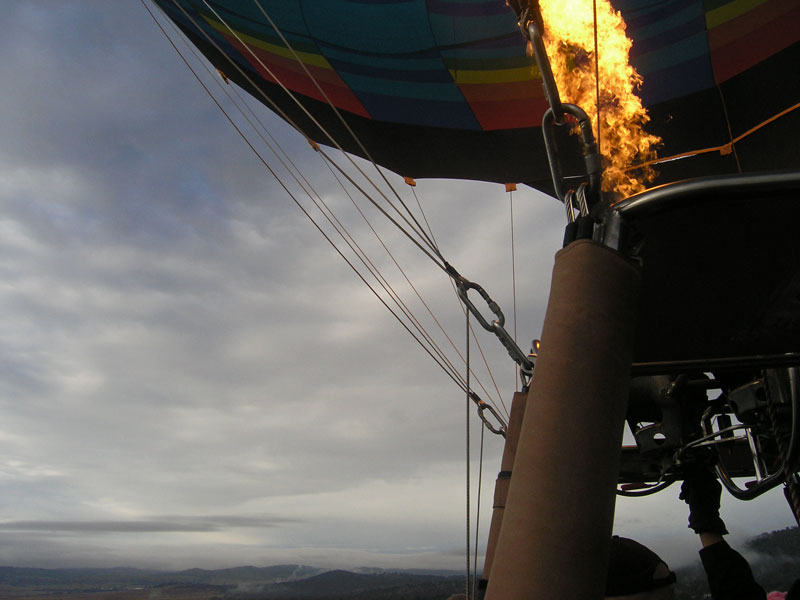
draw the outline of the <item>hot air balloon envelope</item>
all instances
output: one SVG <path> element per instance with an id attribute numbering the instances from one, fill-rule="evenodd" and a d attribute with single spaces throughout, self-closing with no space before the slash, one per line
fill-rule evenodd
<path id="1" fill-rule="evenodd" d="M 329 146 L 334 140 L 350 153 L 366 156 L 404 176 L 473 179 L 497 182 L 524 182 L 549 192 L 552 188 L 540 128 L 546 101 L 513 12 L 503 0 L 378 0 L 331 0 L 324 2 L 296 0 L 155 0 L 164 11 L 223 73 L 294 124 L 306 136 Z M 627 23 L 627 32 L 633 43 L 630 59 L 644 80 L 640 93 L 652 119 L 647 130 L 664 138 L 660 157 L 723 146 L 745 134 L 732 147 L 661 165 L 659 183 L 705 175 L 800 167 L 800 111 L 792 111 L 765 125 L 770 119 L 800 103 L 800 78 L 796 77 L 800 56 L 800 3 L 795 0 L 667 0 L 654 4 L 649 0 L 614 1 Z M 577 145 L 575 156 L 564 156 L 566 173 L 582 174 Z"/>

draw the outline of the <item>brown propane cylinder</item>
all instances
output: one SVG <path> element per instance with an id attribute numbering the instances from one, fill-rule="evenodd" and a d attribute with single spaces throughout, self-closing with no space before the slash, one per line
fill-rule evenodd
<path id="1" fill-rule="evenodd" d="M 512 401 L 501 464 L 501 469 L 496 480 L 493 505 L 493 510 L 488 537 L 485 559 L 482 575 L 482 586 L 485 586 L 490 574 L 504 512 L 516 451 L 527 399 L 527 392 L 515 392 Z"/>
<path id="2" fill-rule="evenodd" d="M 620 452 L 632 358 L 635 318 L 640 281 L 640 269 L 617 251 L 584 238 L 557 252 L 541 345 L 527 403 L 499 538 L 491 569 L 486 598 L 490 600 L 524 600 L 562 597 L 584 600 L 602 600 L 612 530 Z"/>

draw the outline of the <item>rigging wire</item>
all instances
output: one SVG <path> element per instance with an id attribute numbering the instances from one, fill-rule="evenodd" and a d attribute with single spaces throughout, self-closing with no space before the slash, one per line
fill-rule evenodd
<path id="1" fill-rule="evenodd" d="M 287 187 L 277 174 L 249 141 L 244 133 L 233 121 L 208 88 L 200 79 L 197 74 L 144 2 L 141 0 L 151 17 L 189 69 L 238 133 L 245 141 L 258 158 L 271 173 L 295 202 L 334 248 L 362 281 L 430 356 L 439 367 L 460 387 L 464 390 L 465 384 L 463 378 L 458 372 L 439 346 L 402 301 L 394 290 L 369 259 L 350 233 L 342 224 L 305 177 L 301 171 L 254 113 L 247 103 L 242 100 L 235 87 L 230 87 L 252 116 L 252 120 L 230 95 L 227 90 L 210 71 L 203 60 L 198 57 L 194 47 L 178 34 L 187 46 L 225 94 L 259 136 L 264 144 L 270 149 L 279 161 L 326 219 L 387 294 L 398 307 L 405 317 L 411 321 L 413 326 L 431 347 L 429 348 L 420 340 L 402 320 L 397 313 L 387 305 L 385 301 L 365 279 L 352 262 L 347 259 L 306 210 L 300 205 L 299 201 Z M 503 409 L 507 412 L 498 388 L 485 357 L 481 348 L 481 353 Z M 415 289 L 419 298 L 452 346 L 455 346 L 427 305 Z M 488 391 L 476 376 L 479 385 L 486 395 L 490 403 L 494 404 Z M 274 144 L 270 144 L 252 121 L 257 122 Z M 172 25 L 173 31 L 177 29 L 170 19 L 166 20 Z M 406 278 L 413 290 L 413 284 Z M 401 268 L 397 265 L 401 272 L 406 277 Z M 380 236 L 373 231 L 380 241 Z M 463 359 L 456 347 L 459 357 Z M 286 160 L 280 157 L 281 153 Z"/>
<path id="2" fill-rule="evenodd" d="M 477 588 L 477 576 L 478 570 L 477 566 L 478 556 L 480 518 L 482 491 L 482 476 L 484 456 L 484 442 L 486 425 L 482 420 L 481 425 L 480 450 L 477 492 L 476 511 L 475 540 L 475 546 L 473 570 L 472 589 L 472 594 L 471 599 L 474 600 Z"/>
<path id="3" fill-rule="evenodd" d="M 729 116 L 727 106 L 724 95 L 718 82 L 715 86 L 721 102 L 729 139 L 731 142 L 730 148 L 735 160 L 738 172 L 741 173 L 742 171 L 741 165 L 736 147 L 733 144 L 733 134 Z"/>
<path id="4" fill-rule="evenodd" d="M 422 231 L 422 226 L 396 191 L 394 187 L 390 184 L 382 171 L 374 161 L 355 134 L 346 122 L 340 112 L 327 95 L 319 84 L 317 80 L 309 70 L 286 38 L 262 6 L 258 0 L 253 0 L 286 47 L 292 54 L 295 60 L 301 67 L 306 74 L 346 128 L 376 169 L 414 221 Z M 430 244 L 438 256 L 443 259 L 443 257 L 439 249 L 427 218 L 416 193 L 412 186 L 412 192 L 416 200 L 422 216 L 428 229 L 426 236 L 427 236 Z M 321 154 L 332 164 L 339 170 L 341 174 L 349 180 L 363 195 L 368 196 L 337 163 L 323 151 L 320 149 Z M 506 408 L 490 367 L 489 366 L 482 349 L 478 343 L 479 349 L 484 359 L 485 365 L 493 382 L 500 402 L 507 416 L 508 412 Z M 427 310 L 461 358 L 463 359 L 455 346 L 427 305 L 412 285 L 415 292 Z M 245 45 L 250 53 L 269 74 L 274 76 L 258 57 L 257 57 L 249 47 Z M 223 21 L 219 15 L 214 11 L 216 15 L 236 38 L 244 45 L 242 41 L 229 25 Z M 487 395 L 489 393 L 481 383 L 481 387 Z M 384 213 L 394 224 L 394 220 L 389 215 Z M 397 265 L 401 272 L 405 278 L 405 273 Z M 208 7 L 208 2 L 204 0 L 204 2 Z M 339 145 L 338 148 L 343 151 Z M 284 88 L 285 91 L 289 92 Z"/>
<path id="5" fill-rule="evenodd" d="M 470 322 L 469 311 L 465 311 L 466 327 L 466 333 L 465 340 L 466 348 L 465 352 L 466 356 L 466 436 L 466 569 L 465 586 L 466 598 L 471 598 L 470 589 L 471 589 L 470 572 L 471 547 L 470 528 L 470 417 L 471 413 L 470 380 Z"/>
<path id="6" fill-rule="evenodd" d="M 319 152 L 329 164 L 333 165 L 340 174 L 347 179 L 350 184 L 354 186 L 364 197 L 371 201 L 376 208 L 380 211 L 395 225 L 402 230 L 402 227 L 381 207 L 375 202 L 361 186 L 357 184 L 349 173 L 348 173 L 322 149 L 320 147 Z M 408 236 L 411 241 L 427 256 L 446 273 L 446 268 L 442 262 L 440 262 L 417 241 L 413 237 Z"/>
<path id="7" fill-rule="evenodd" d="M 403 311 L 406 315 L 420 325 L 394 291 L 347 229 L 336 216 L 293 161 L 241 97 L 234 86 L 233 90 L 242 105 L 237 104 L 224 87 L 220 86 L 222 90 L 265 144 L 272 152 L 320 211 L 348 245 L 353 252 Z M 260 126 L 275 145 L 271 144 L 261 135 L 261 131 L 241 108 L 241 105 L 247 107 L 249 113 Z M 283 160 L 276 150 L 276 145 L 280 152 L 287 161 Z M 424 336 L 427 332 L 421 331 L 421 326 L 417 328 Z M 297 176 L 303 180 L 302 184 Z M 207 74 L 211 72 L 206 68 Z M 292 166 L 291 170 L 287 162 Z M 200 64 L 205 65 L 201 60 Z M 194 51 L 190 45 L 190 50 Z M 304 183 L 308 188 L 304 188 Z"/>
<path id="8" fill-rule="evenodd" d="M 474 580 L 477 575 L 478 535 L 479 536 L 481 491 L 479 488 L 476 513 L 474 569 L 472 577 L 472 588 L 470 588 L 470 510 L 470 469 L 471 465 L 470 450 L 470 412 L 471 392 L 470 335 L 471 325 L 469 319 L 469 312 L 465 311 L 467 330 L 467 355 L 465 360 L 467 367 L 466 381 L 462 382 L 461 378 L 448 371 L 456 372 L 453 365 L 424 329 L 369 258 L 347 229 L 336 216 L 295 164 L 251 110 L 252 117 L 275 143 L 272 144 L 264 137 L 251 119 L 233 99 L 224 87 L 216 81 L 231 101 L 240 111 L 248 123 L 257 133 L 263 142 L 273 153 L 282 165 L 291 175 L 297 184 L 307 195 L 356 256 L 400 308 L 404 316 L 417 324 L 417 330 L 439 356 L 441 361 L 431 351 L 411 330 L 408 326 L 378 293 L 351 261 L 347 258 L 306 209 L 277 173 L 266 161 L 249 140 L 241 128 L 237 125 L 200 78 L 146 5 L 142 3 L 157 25 L 186 65 L 217 106 L 263 164 L 333 248 L 387 309 L 453 381 L 465 389 L 467 401 L 466 431 L 467 435 L 466 446 L 467 460 L 466 469 L 467 480 L 466 521 L 467 525 L 466 538 L 466 562 L 467 570 L 465 582 L 467 597 L 473 598 L 477 586 Z M 432 312 L 388 248 L 348 192 L 349 197 L 395 264 L 447 338 L 452 342 Z M 480 467 L 478 485 L 482 486 L 482 468 L 485 431 L 485 424 L 481 425 Z M 242 104 L 249 109 L 247 103 L 243 101 L 234 88 L 233 89 Z M 414 191 L 415 198 L 424 217 L 419 199 Z M 430 224 L 425 216 L 425 221 L 433 239 Z M 328 159 L 329 168 L 333 174 L 330 164 L 336 164 Z M 280 154 L 286 156 L 285 161 Z M 345 191 L 346 189 L 337 178 Z"/>
<path id="9" fill-rule="evenodd" d="M 490 366 L 489 365 L 482 347 L 480 343 L 476 338 L 477 345 L 485 366 L 494 386 L 499 402 L 508 418 L 508 409 L 506 407 Z M 329 165 L 333 165 L 340 173 L 344 177 L 367 198 L 366 193 L 338 163 L 337 163 L 321 149 L 319 149 L 321 156 L 323 156 Z M 464 360 L 460 353 L 451 339 L 442 327 L 439 322 L 430 310 L 422 298 L 418 296 L 425 307 L 449 342 L 462 360 Z M 436 248 L 438 254 L 438 246 L 424 212 L 415 191 L 414 190 L 414 195 L 417 201 L 420 206 L 421 212 L 429 229 L 432 243 Z M 415 242 L 416 245 L 431 258 L 433 259 L 427 251 Z M 395 221 L 379 207 L 376 207 L 393 222 Z M 457 293 L 454 282 L 451 279 L 451 284 L 457 297 Z M 480 386 L 488 396 L 489 393 L 481 383 Z M 443 265 L 439 265 L 443 270 L 448 271 Z M 467 310 L 463 307 L 462 305 L 462 310 Z M 414 242 L 413 238 L 411 242 Z M 416 289 L 414 289 L 414 290 L 416 294 Z M 441 256 L 440 252 L 438 255 Z M 403 273 L 404 277 L 405 273 Z"/>
<path id="10" fill-rule="evenodd" d="M 507 419 L 509 418 L 509 412 L 505 404 L 492 370 L 489 364 L 479 339 L 475 332 L 474 327 L 470 323 L 470 329 L 473 335 L 477 347 L 485 367 L 494 387 L 499 403 L 503 410 Z M 429 229 L 430 234 L 434 244 L 437 244 L 436 240 L 416 192 L 412 186 L 412 191 L 422 214 Z M 459 294 L 455 283 L 451 277 L 450 283 L 453 291 L 456 298 L 459 298 Z M 463 361 L 463 357 L 447 334 L 444 333 L 453 348 Z M 467 312 L 467 307 L 459 301 L 459 306 L 463 312 Z M 480 386 L 488 396 L 489 393 L 480 381 Z M 498 406 L 493 403 L 496 410 Z"/>
<path id="11" fill-rule="evenodd" d="M 506 418 L 510 417 L 492 370 L 489 364 L 479 339 L 475 334 L 475 328 L 470 324 L 470 328 L 472 332 L 477 347 L 485 367 L 494 387 L 499 403 L 505 414 Z M 414 187 L 411 189 L 421 213 L 424 219 L 434 245 L 438 246 L 435 236 Z M 463 362 L 465 360 L 453 342 L 441 326 L 436 318 L 431 314 L 452 347 Z M 450 283 L 456 298 L 459 297 L 455 282 L 451 278 Z M 480 381 L 478 383 L 489 399 L 489 393 Z M 468 309 L 460 302 L 458 304 L 465 313 Z M 496 410 L 498 405 L 492 402 Z"/>
<path id="12" fill-rule="evenodd" d="M 470 323 L 470 328 L 479 353 L 497 395 L 497 399 L 505 414 L 508 419 L 509 414 L 493 372 L 489 364 L 479 339 L 475 332 L 474 326 Z M 412 192 L 420 209 L 434 244 L 438 245 L 434 234 L 425 214 L 418 196 L 413 186 Z M 463 356 L 445 331 L 434 316 L 434 319 L 440 328 L 450 344 L 461 360 L 465 361 Z M 450 283 L 456 299 L 459 297 L 455 282 L 451 278 Z M 489 399 L 489 393 L 480 381 L 477 381 Z M 460 302 L 458 304 L 462 311 L 466 312 L 467 308 Z M 491 402 L 496 410 L 499 407 L 493 402 Z"/>
<path id="13" fill-rule="evenodd" d="M 513 202 L 513 190 L 509 190 L 510 222 L 511 261 L 512 273 L 512 310 L 514 338 L 516 344 L 518 339 L 517 326 L 517 301 L 516 280 L 515 257 L 514 219 Z M 519 381 L 519 366 L 515 361 L 515 391 L 519 391 L 518 385 Z"/>
<path id="14" fill-rule="evenodd" d="M 161 24 L 146 4 L 144 0 L 140 0 L 160 31 L 164 34 L 170 44 L 190 71 L 239 135 L 274 178 L 333 248 L 385 307 L 434 361 L 460 388 L 465 389 L 465 384 L 462 377 L 453 374 L 413 332 L 410 328 L 387 303 L 365 278 L 352 262 L 347 258 L 330 237 L 311 215 L 276 172 L 253 145 L 241 129 L 233 120 L 208 87 L 200 78 L 186 58 L 177 47 Z M 324 216 L 324 211 L 317 206 Z"/>
<path id="15" fill-rule="evenodd" d="M 345 193 L 351 200 L 355 208 L 359 213 L 372 231 L 399 271 L 406 280 L 409 286 L 413 291 L 432 319 L 460 359 L 465 363 L 465 359 L 454 342 L 441 323 L 405 272 L 395 258 L 393 254 L 385 244 L 362 211 L 330 165 L 326 163 L 332 175 L 337 181 Z M 496 405 L 492 399 L 489 392 L 474 372 L 473 370 L 472 373 L 478 384 L 486 395 L 489 402 L 490 401 L 496 409 Z M 502 405 L 502 397 L 495 383 L 495 389 Z M 484 357 L 484 362 L 491 377 L 491 370 Z M 456 369 L 449 360 L 445 358 L 454 370 Z M 428 224 L 429 230 L 435 243 L 430 225 Z M 475 340 L 480 349 L 479 340 Z M 483 357 L 482 348 L 481 353 Z M 416 192 L 414 194 L 416 198 Z M 419 205 L 418 197 L 417 201 Z"/>
<path id="16" fill-rule="evenodd" d="M 257 62 L 314 124 L 349 161 L 356 170 L 363 176 L 406 223 L 415 234 L 431 248 L 435 254 L 436 250 L 426 237 L 425 232 L 410 222 L 386 195 L 355 162 L 344 150 L 331 134 L 317 120 L 297 98 L 295 94 L 284 85 L 281 80 L 253 51 L 241 38 L 237 32 L 224 20 L 214 8 L 210 6 L 207 0 L 202 0 L 205 5 Z M 173 2 L 214 47 L 223 54 L 240 75 L 246 79 L 273 108 L 298 131 L 302 133 L 302 129 L 278 107 L 244 71 L 244 70 L 222 51 L 217 44 L 177 2 L 177 0 L 173 0 Z M 368 195 L 367 197 L 374 202 Z"/>
<path id="17" fill-rule="evenodd" d="M 717 152 L 724 155 L 735 151 L 735 145 L 742 140 L 764 127 L 794 111 L 800 109 L 800 102 L 795 104 L 782 110 L 734 138 L 731 141 L 721 145 L 688 151 L 665 157 L 657 158 L 633 165 L 625 169 L 626 172 L 665 162 L 687 158 L 706 153 Z"/>
<path id="18" fill-rule="evenodd" d="M 224 53 L 216 42 L 176 0 L 172 0 L 174 4 L 192 24 L 218 52 L 220 52 L 248 83 L 253 86 L 274 110 L 293 127 L 302 134 L 301 128 L 256 85 L 253 81 L 228 55 Z M 331 140 L 344 154 L 352 164 L 375 188 L 378 192 L 410 226 L 416 235 L 420 234 L 397 209 L 386 196 L 358 166 L 352 158 L 347 155 L 344 151 L 319 123 L 318 124 L 314 118 L 288 89 L 269 70 L 262 62 L 262 65 L 284 90 L 287 94 Z M 401 231 L 411 239 L 415 239 L 406 229 L 401 227 Z M 222 21 L 221 17 L 209 6 L 210 10 Z M 370 201 L 377 205 L 372 197 L 366 196 Z M 247 46 L 239 40 L 246 48 Z"/>
<path id="19" fill-rule="evenodd" d="M 472 331 L 480 355 L 497 394 L 498 398 L 507 419 L 509 416 L 509 412 L 504 402 L 492 370 L 488 363 L 488 361 L 481 345 L 478 339 L 475 335 L 475 330 L 472 324 L 470 324 L 470 330 Z M 456 288 L 456 284 L 451 279 L 451 284 L 456 295 L 458 295 L 458 292 Z M 461 305 L 462 312 L 469 312 L 465 306 Z M 487 390 L 481 386 L 484 391 Z"/>
<path id="20" fill-rule="evenodd" d="M 344 118 L 340 111 L 330 99 L 318 81 L 308 69 L 305 63 L 296 52 L 293 47 L 271 18 L 258 0 L 252 0 L 256 5 L 300 66 L 317 89 L 356 143 L 400 203 L 409 215 L 419 227 L 423 234 L 425 233 L 421 225 L 397 192 L 361 141 Z M 432 248 L 439 252 L 435 242 L 431 234 L 430 240 Z"/>
<path id="21" fill-rule="evenodd" d="M 406 281 L 428 313 L 452 347 L 456 352 L 463 362 L 464 358 L 449 335 L 424 299 L 398 262 L 393 254 L 386 245 L 362 211 L 355 202 L 351 195 L 329 164 L 326 163 L 332 175 L 338 181 L 344 192 L 351 200 L 357 210 L 380 243 Z M 438 351 L 441 355 L 442 359 L 447 362 L 454 373 L 458 373 L 452 363 L 437 346 Z M 478 383 L 478 384 L 487 396 L 487 399 L 494 404 L 491 399 L 488 391 L 483 384 L 472 371 Z M 419 323 L 413 314 L 409 316 Z M 431 345 L 436 344 L 431 340 Z"/>
<path id="22" fill-rule="evenodd" d="M 414 197 L 417 205 L 425 223 L 429 235 L 434 246 L 438 249 L 438 244 L 434 235 L 426 214 L 423 208 L 420 200 L 416 192 L 415 187 L 411 186 L 411 190 Z"/>

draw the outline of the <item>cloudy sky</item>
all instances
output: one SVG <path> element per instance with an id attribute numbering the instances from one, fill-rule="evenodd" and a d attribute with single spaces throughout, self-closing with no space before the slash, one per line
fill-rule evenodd
<path id="1" fill-rule="evenodd" d="M 23 566 L 86 566 L 215 567 L 299 562 L 320 566 L 459 567 L 464 564 L 465 478 L 465 404 L 463 392 L 427 356 L 335 252 L 226 121 L 136 0 L 5 1 L 0 74 L 0 527 L 0 564 Z M 466 276 L 482 284 L 503 307 L 513 329 L 509 195 L 498 185 L 426 180 L 415 189 L 444 255 Z M 558 202 L 529 189 L 514 193 L 517 328 L 523 348 L 540 332 L 553 257 L 562 236 L 563 212 Z M 261 119 L 455 362 L 457 356 L 320 159 L 297 134 L 262 110 Z M 654 497 L 618 502 L 616 529 L 650 544 L 673 562 L 693 560 L 697 540 L 685 527 L 686 511 L 673 488 Z M 465 321 L 446 276 L 373 211 L 369 218 L 462 353 Z M 753 503 L 725 502 L 724 513 L 737 539 L 793 523 L 779 491 Z M 515 386 L 514 368 L 496 339 L 478 334 L 503 399 L 508 405 Z M 503 443 L 491 435 L 485 444 L 482 510 L 486 517 Z M 472 505 L 476 504 L 480 429 L 472 414 Z M 400 195 L 416 207 L 412 189 L 390 176 Z M 477 373 L 492 398 L 499 396 L 483 367 Z"/>

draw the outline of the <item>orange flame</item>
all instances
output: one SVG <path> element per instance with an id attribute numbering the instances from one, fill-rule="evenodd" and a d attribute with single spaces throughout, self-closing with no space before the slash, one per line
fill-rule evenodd
<path id="1" fill-rule="evenodd" d="M 600 151 L 604 158 L 603 192 L 616 192 L 625 197 L 642 191 L 657 173 L 650 167 L 638 170 L 638 178 L 625 170 L 633 164 L 656 158 L 655 148 L 662 140 L 645 132 L 643 128 L 649 118 L 636 93 L 643 79 L 629 63 L 629 53 L 632 43 L 626 35 L 626 27 L 621 15 L 613 9 L 608 0 L 596 0 L 596 28 L 595 24 L 593 0 L 539 0 L 545 28 L 544 39 L 554 76 L 563 101 L 580 106 L 590 118 L 597 138 L 597 114 L 599 105 L 600 119 Z M 598 65 L 600 86 L 598 99 L 595 72 L 595 30 L 597 31 Z"/>

